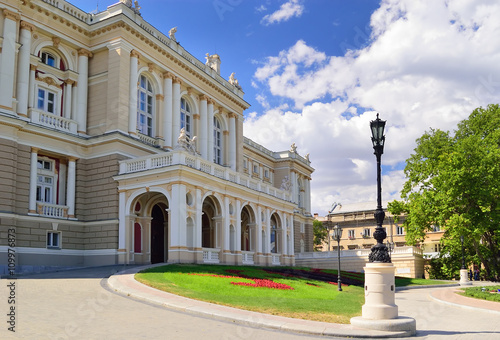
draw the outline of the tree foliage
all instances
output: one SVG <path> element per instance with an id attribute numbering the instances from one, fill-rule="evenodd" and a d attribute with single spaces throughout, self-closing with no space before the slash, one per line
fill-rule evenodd
<path id="1" fill-rule="evenodd" d="M 323 243 L 324 242 L 326 241 L 328 236 L 328 232 L 326 228 L 324 227 L 322 222 L 317 220 L 313 221 L 314 249 L 315 251 L 319 249 Z"/>
<path id="2" fill-rule="evenodd" d="M 460 236 L 464 236 L 464 245 L 468 263 L 482 264 L 487 278 L 498 281 L 500 277 L 500 112 L 499 105 L 489 105 L 488 108 L 476 108 L 467 119 L 460 122 L 454 135 L 444 131 L 431 129 L 423 134 L 417 141 L 417 146 L 408 160 L 404 171 L 407 179 L 404 185 L 401 196 L 404 201 L 392 201 L 387 208 L 393 214 L 407 214 L 404 224 L 407 235 L 407 243 L 416 244 L 423 241 L 427 232 L 436 224 L 445 230 L 441 243 L 444 256 L 454 260 L 446 262 L 459 268 L 461 264 L 461 245 Z"/>

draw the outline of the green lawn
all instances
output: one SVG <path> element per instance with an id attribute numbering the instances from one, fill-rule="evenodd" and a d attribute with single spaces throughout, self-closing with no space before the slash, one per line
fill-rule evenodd
<path id="1" fill-rule="evenodd" d="M 364 274 L 360 273 L 346 272 L 341 273 L 343 291 L 339 293 L 337 285 L 337 270 L 331 270 L 291 267 L 270 267 L 178 264 L 173 264 L 148 269 L 135 275 L 136 279 L 140 282 L 165 291 L 190 298 L 238 308 L 270 314 L 312 320 L 337 323 L 348 323 L 351 317 L 361 315 L 361 308 L 364 303 Z M 439 284 L 447 282 L 418 279 L 410 279 L 396 277 L 396 286 Z"/>
<path id="2" fill-rule="evenodd" d="M 291 276 L 293 274 L 267 273 L 264 268 L 251 266 L 192 265 L 188 264 L 168 265 L 149 269 L 135 275 L 137 280 L 152 287 L 194 299 L 270 314 L 320 321 L 339 323 L 349 323 L 350 318 L 361 314 L 361 307 L 364 302 L 364 288 L 352 285 L 343 287 L 343 291 L 339 292 L 336 285 L 321 281 Z M 269 284 L 269 281 L 283 285 L 279 288 L 245 286 L 231 283 L 264 284 Z"/>
<path id="3" fill-rule="evenodd" d="M 461 289 L 464 291 L 461 295 L 474 298 L 480 299 L 497 302 L 500 302 L 500 285 L 495 285 L 497 286 L 474 287 L 466 288 Z M 482 291 L 482 288 L 485 288 L 485 291 Z"/>

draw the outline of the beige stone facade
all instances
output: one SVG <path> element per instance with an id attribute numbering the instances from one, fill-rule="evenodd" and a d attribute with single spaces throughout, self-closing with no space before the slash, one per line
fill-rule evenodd
<path id="1" fill-rule="evenodd" d="M 249 107 L 237 82 L 220 77 L 220 57 L 217 63 L 203 63 L 163 32 L 158 31 L 140 15 L 140 9 L 119 2 L 96 14 L 85 13 L 66 1 L 32 0 L 28 1 L 0 0 L 0 34 L 1 38 L 0 75 L 0 216 L 0 253 L 8 252 L 7 229 L 15 230 L 18 270 L 40 270 L 51 267 L 68 267 L 122 263 L 176 262 L 293 265 L 296 252 L 312 251 L 312 221 L 310 195 L 311 166 L 308 158 L 297 154 L 295 147 L 276 153 L 243 136 L 243 113 Z"/>

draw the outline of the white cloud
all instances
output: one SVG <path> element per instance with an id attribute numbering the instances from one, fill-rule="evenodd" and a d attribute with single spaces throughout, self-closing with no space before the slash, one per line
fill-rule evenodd
<path id="1" fill-rule="evenodd" d="M 415 146 L 415 139 L 431 127 L 450 131 L 476 107 L 498 102 L 500 83 L 500 20 L 500 5 L 495 1 L 439 1 L 383 0 L 379 9 L 374 12 L 371 18 L 372 35 L 368 46 L 342 56 L 328 56 L 301 40 L 277 56 L 271 56 L 255 71 L 254 80 L 262 91 L 267 88 L 269 95 L 260 94 L 267 104 L 278 102 L 281 107 L 269 109 L 261 115 L 255 115 L 245 121 L 245 134 L 257 142 L 274 150 L 286 150 L 295 141 L 300 154 L 310 153 L 312 164 L 316 169 L 312 183 L 313 212 L 326 213 L 333 201 L 348 203 L 375 200 L 375 160 L 370 140 L 369 121 L 375 118 L 375 111 L 379 112 L 382 119 L 387 120 L 386 147 L 382 160 L 383 166 L 394 166 L 403 162 L 409 157 Z M 383 200 L 395 199 L 405 179 L 401 169 L 394 171 L 385 170 L 383 178 Z M 288 110 L 282 103 L 294 103 L 294 110 Z"/>
<path id="2" fill-rule="evenodd" d="M 286 21 L 293 17 L 300 17 L 302 14 L 304 9 L 303 5 L 299 3 L 299 0 L 289 0 L 289 1 L 281 5 L 279 9 L 271 14 L 266 15 L 262 18 L 261 23 L 265 25 L 271 25 L 269 24 L 279 23 L 283 21 Z"/>

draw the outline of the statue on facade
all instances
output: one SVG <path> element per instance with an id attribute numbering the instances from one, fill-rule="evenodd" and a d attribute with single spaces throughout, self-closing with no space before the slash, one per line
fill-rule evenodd
<path id="1" fill-rule="evenodd" d="M 197 153 L 196 150 L 196 143 L 197 137 L 195 136 L 194 135 L 191 139 L 186 133 L 185 128 L 180 129 L 180 134 L 178 138 L 177 143 L 176 149 L 182 149 L 187 151 L 193 155 Z"/>
<path id="2" fill-rule="evenodd" d="M 285 176 L 282 181 L 282 183 L 280 188 L 281 190 L 290 191 L 291 187 L 291 182 L 288 176 Z"/>
<path id="3" fill-rule="evenodd" d="M 310 161 L 310 155 L 308 152 L 305 156 L 305 158 L 309 163 Z"/>
<path id="4" fill-rule="evenodd" d="M 229 78 L 228 82 L 233 85 L 239 89 L 241 89 L 241 85 L 240 87 L 238 80 L 235 78 L 235 74 L 236 73 L 232 72 Z"/>
<path id="5" fill-rule="evenodd" d="M 120 2 L 124 4 L 128 7 L 131 8 L 132 6 L 132 0 L 120 0 Z"/>
<path id="6" fill-rule="evenodd" d="M 168 35 L 169 33 L 169 38 L 174 41 L 176 41 L 175 34 L 177 31 L 177 27 L 174 27 L 170 29 Z"/>
<path id="7" fill-rule="evenodd" d="M 292 142 L 291 147 L 289 151 L 292 153 L 296 153 L 297 152 L 297 148 L 294 142 L 293 144 Z"/>
<path id="8" fill-rule="evenodd" d="M 141 6 L 139 6 L 139 4 L 137 0 L 134 1 L 134 7 L 135 5 L 134 11 L 135 13 L 140 15 L 140 12 Z"/>

